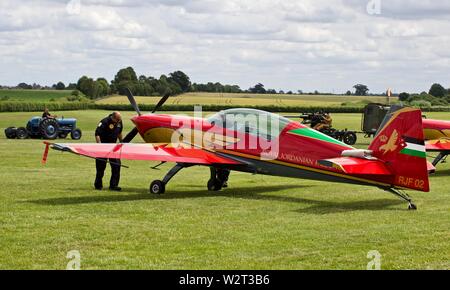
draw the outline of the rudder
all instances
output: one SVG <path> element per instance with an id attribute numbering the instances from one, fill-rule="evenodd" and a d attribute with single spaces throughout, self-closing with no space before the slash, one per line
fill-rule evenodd
<path id="1" fill-rule="evenodd" d="M 386 165 L 393 173 L 395 177 L 393 183 L 396 188 L 405 188 L 428 192 L 429 188 L 428 170 L 422 122 L 422 113 L 420 109 L 408 108 L 403 108 L 398 107 L 392 107 L 390 112 L 386 116 L 369 148 L 373 152 L 373 156 L 384 161 Z"/>

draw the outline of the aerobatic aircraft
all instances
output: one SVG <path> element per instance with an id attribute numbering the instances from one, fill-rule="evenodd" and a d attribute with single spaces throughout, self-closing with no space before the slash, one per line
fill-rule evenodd
<path id="1" fill-rule="evenodd" d="M 403 190 L 408 189 L 425 192 L 429 192 L 428 165 L 426 155 L 421 110 L 411 108 L 394 108 L 388 113 L 375 138 L 367 150 L 360 150 L 345 144 L 299 123 L 269 112 L 250 109 L 232 109 L 219 112 L 206 119 L 194 117 L 160 114 L 154 114 L 170 96 L 164 96 L 151 114 L 142 114 L 132 94 L 128 91 L 128 99 L 138 115 L 131 119 L 135 127 L 124 139 L 123 144 L 57 144 L 46 142 L 43 163 L 47 160 L 49 148 L 92 158 L 113 158 L 117 159 L 171 162 L 176 163 L 163 179 L 153 181 L 150 186 L 150 193 L 163 194 L 167 184 L 180 170 L 198 165 L 210 168 L 211 176 L 207 184 L 208 191 L 217 191 L 222 189 L 227 179 L 227 172 L 236 171 L 259 174 L 371 186 L 390 192 L 408 202 L 408 208 L 413 210 L 418 209 L 411 199 Z M 139 134 L 146 143 L 138 144 L 128 144 Z"/>
<path id="2" fill-rule="evenodd" d="M 433 165 L 436 166 L 439 162 L 444 161 L 450 153 L 450 121 L 435 120 L 429 119 L 423 119 L 424 136 L 426 141 L 426 152 L 440 152 L 433 162 Z"/>

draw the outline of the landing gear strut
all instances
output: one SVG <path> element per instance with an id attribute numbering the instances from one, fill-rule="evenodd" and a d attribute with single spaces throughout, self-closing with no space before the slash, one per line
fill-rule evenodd
<path id="1" fill-rule="evenodd" d="M 184 164 L 178 163 L 168 172 L 162 181 L 160 180 L 156 180 L 151 183 L 150 188 L 150 192 L 153 194 L 164 194 L 165 192 L 165 187 L 168 182 L 182 169 L 188 167 L 188 166 Z"/>
<path id="2" fill-rule="evenodd" d="M 441 152 L 435 159 L 433 162 L 433 166 L 436 166 L 440 161 L 445 162 L 445 161 L 447 157 L 450 153 L 448 152 Z"/>
<path id="3" fill-rule="evenodd" d="M 403 193 L 399 190 L 392 188 L 390 188 L 386 190 L 409 203 L 408 208 L 408 210 L 417 210 L 417 206 L 413 203 L 412 199 L 405 193 Z"/>

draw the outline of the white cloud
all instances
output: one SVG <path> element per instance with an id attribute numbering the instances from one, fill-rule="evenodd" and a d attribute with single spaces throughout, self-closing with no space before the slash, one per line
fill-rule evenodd
<path id="1" fill-rule="evenodd" d="M 178 69 L 184 70 L 196 82 L 217 81 L 240 84 L 244 89 L 260 81 L 272 88 L 295 89 L 344 92 L 356 83 L 366 83 L 375 92 L 384 91 L 389 85 L 397 90 L 418 91 L 426 90 L 434 81 L 450 87 L 450 79 L 445 79 L 450 61 L 449 23 L 450 5 L 448 1 L 381 0 L 381 14 L 372 16 L 367 13 L 366 6 L 369 0 L 305 0 L 301 1 L 279 0 L 96 0 L 80 0 L 80 13 L 68 13 L 66 6 L 70 0 L 27 0 L 23 1 L 1 0 L 0 5 L 0 66 L 9 68 L 7 72 L 0 69 L 0 83 L 12 85 L 22 81 L 50 84 L 60 80 L 74 83 L 83 74 L 112 78 L 117 70 L 128 65 L 134 66 L 138 73 L 157 76 Z"/>

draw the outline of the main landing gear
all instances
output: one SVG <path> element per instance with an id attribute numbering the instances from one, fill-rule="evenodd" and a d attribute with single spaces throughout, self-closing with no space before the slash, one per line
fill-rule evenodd
<path id="1" fill-rule="evenodd" d="M 227 187 L 227 183 L 230 172 L 228 169 L 219 169 L 212 167 L 210 168 L 211 176 L 207 184 L 208 191 L 220 191 L 222 188 Z M 160 195 L 165 193 L 165 188 L 168 183 L 180 170 L 185 168 L 193 166 L 189 164 L 178 163 L 167 173 L 163 180 L 156 180 L 151 183 L 149 189 L 151 194 L 156 194 Z"/>
<path id="2" fill-rule="evenodd" d="M 227 182 L 229 177 L 230 171 L 227 169 L 217 169 L 213 167 L 210 168 L 211 176 L 207 184 L 207 187 L 209 191 L 219 191 L 223 188 L 224 188 L 228 187 Z"/>
<path id="3" fill-rule="evenodd" d="M 390 188 L 386 190 L 409 203 L 408 208 L 408 210 L 417 210 L 417 206 L 413 203 L 412 199 L 405 193 L 403 193 L 399 190 L 392 188 Z"/>
<path id="4" fill-rule="evenodd" d="M 184 164 L 178 163 L 168 172 L 162 181 L 160 180 L 156 180 L 151 183 L 150 188 L 150 192 L 154 194 L 164 194 L 165 192 L 165 187 L 166 185 L 180 170 L 189 166 Z"/>

